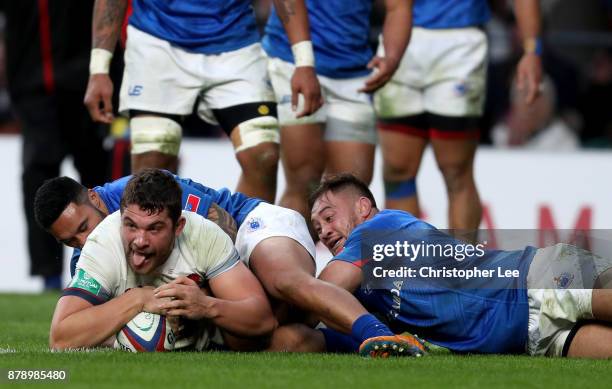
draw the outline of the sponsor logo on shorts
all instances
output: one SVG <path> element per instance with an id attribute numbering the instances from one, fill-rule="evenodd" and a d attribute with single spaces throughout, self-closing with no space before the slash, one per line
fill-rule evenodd
<path id="1" fill-rule="evenodd" d="M 570 273 L 566 272 L 562 273 L 557 277 L 553 277 L 556 284 L 559 289 L 565 289 L 569 287 L 572 282 L 574 278 L 574 275 Z"/>
<path id="2" fill-rule="evenodd" d="M 128 91 L 128 95 L 131 96 L 140 96 L 142 92 L 143 88 L 143 86 L 141 85 L 133 85 L 129 87 Z"/>
<path id="3" fill-rule="evenodd" d="M 248 231 L 251 232 L 261 229 L 265 227 L 261 219 L 256 217 L 255 217 L 253 218 L 252 218 L 247 221 Z"/>
<path id="4" fill-rule="evenodd" d="M 270 110 L 268 106 L 264 104 L 263 104 L 259 106 L 257 110 L 260 115 L 264 115 L 264 116 L 269 114 L 270 112 Z"/>
<path id="5" fill-rule="evenodd" d="M 77 273 L 71 282 L 69 287 L 75 288 L 82 289 L 95 295 L 98 295 L 101 289 L 100 285 L 95 279 L 88 275 L 86 271 L 82 269 L 78 269 Z"/>
<path id="6" fill-rule="evenodd" d="M 192 194 L 188 194 L 188 195 L 185 206 L 185 210 L 193 212 L 197 212 L 201 199 L 199 196 L 196 196 Z"/>

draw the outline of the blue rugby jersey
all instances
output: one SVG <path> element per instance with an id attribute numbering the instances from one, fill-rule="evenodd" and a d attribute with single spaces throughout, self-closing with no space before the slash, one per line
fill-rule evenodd
<path id="1" fill-rule="evenodd" d="M 239 49 L 255 43 L 260 39 L 251 0 L 182 0 L 178 1 L 158 0 L 133 0 L 133 12 L 129 20 L 129 24 L 138 29 L 185 50 L 205 54 L 218 54 Z"/>
<path id="2" fill-rule="evenodd" d="M 306 0 L 315 59 L 316 73 L 331 78 L 350 78 L 362 76 L 369 74 L 370 70 L 366 68 L 373 55 L 369 45 L 370 17 L 372 6 L 372 0 Z M 293 63 L 293 57 L 289 41 L 283 26 L 275 10 L 273 9 L 267 23 L 262 44 L 268 55 Z"/>
<path id="3" fill-rule="evenodd" d="M 415 0 L 413 7 L 413 25 L 416 26 L 431 29 L 444 29 L 459 28 L 484 25 L 490 18 L 490 10 L 486 0 Z"/>
<path id="4" fill-rule="evenodd" d="M 415 333 L 429 341 L 457 352 L 488 353 L 519 353 L 525 351 L 528 327 L 528 304 L 526 284 L 527 272 L 537 249 L 531 247 L 516 251 L 484 250 L 483 256 L 478 258 L 478 269 L 519 270 L 519 277 L 467 282 L 460 287 L 450 287 L 442 283 L 426 283 L 408 278 L 392 280 L 384 287 L 379 286 L 371 287 L 372 277 L 368 277 L 365 270 L 369 264 L 374 263 L 368 248 L 377 243 L 389 241 L 389 231 L 400 231 L 390 236 L 393 242 L 399 237 L 411 243 L 421 242 L 453 245 L 463 243 L 405 212 L 393 210 L 383 210 L 371 219 L 356 227 L 349 236 L 342 251 L 332 259 L 346 261 L 364 269 L 364 281 L 355 295 L 369 311 L 384 317 L 392 330 L 397 333 L 407 331 Z M 416 258 L 411 267 L 430 266 L 441 268 L 441 264 L 467 270 L 474 266 L 474 262 L 432 256 Z"/>

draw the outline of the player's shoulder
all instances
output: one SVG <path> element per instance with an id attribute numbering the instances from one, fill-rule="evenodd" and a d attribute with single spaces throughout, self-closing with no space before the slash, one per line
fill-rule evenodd
<path id="1" fill-rule="evenodd" d="M 195 244 L 199 245 L 215 239 L 219 233 L 224 233 L 218 225 L 202 216 L 199 214 L 192 212 L 183 210 L 182 215 L 185 219 L 185 225 L 181 234 L 180 238 L 192 245 Z"/>
<path id="2" fill-rule="evenodd" d="M 186 222 L 184 230 L 190 230 L 212 228 L 217 225 L 215 223 L 209 220 L 198 213 L 185 210 L 182 209 L 181 216 L 185 218 Z"/>
<path id="3" fill-rule="evenodd" d="M 120 226 L 121 220 L 119 210 L 103 219 L 90 234 L 81 252 L 77 267 L 86 271 L 92 276 L 104 279 L 106 285 L 112 279 L 117 279 L 116 275 L 121 271 L 121 266 L 125 266 L 123 245 L 121 240 L 120 231 Z"/>
<path id="4" fill-rule="evenodd" d="M 395 228 L 412 224 L 419 223 L 424 223 L 424 222 L 408 212 L 400 210 L 386 209 L 377 213 L 372 219 L 368 220 L 370 226 L 390 228 Z"/>
<path id="5" fill-rule="evenodd" d="M 102 243 L 118 239 L 120 240 L 120 232 L 121 216 L 120 211 L 116 211 L 106 217 L 94 228 L 88 237 L 86 245 L 90 242 L 95 242 Z"/>

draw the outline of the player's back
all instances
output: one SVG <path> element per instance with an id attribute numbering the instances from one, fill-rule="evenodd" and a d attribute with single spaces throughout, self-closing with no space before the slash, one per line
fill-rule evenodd
<path id="1" fill-rule="evenodd" d="M 435 29 L 444 29 L 459 28 L 475 26 L 481 26 L 489 20 L 490 16 L 490 11 L 486 0 L 415 0 L 413 7 L 413 26 Z"/>
<path id="2" fill-rule="evenodd" d="M 239 192 L 233 193 L 226 188 L 216 190 L 203 185 L 190 179 L 181 177 L 174 175 L 174 177 L 181 187 L 182 191 L 182 204 L 184 209 L 201 215 L 207 217 L 209 209 L 212 203 L 215 203 L 225 210 L 235 219 L 238 226 L 243 222 L 247 214 L 264 200 L 249 197 Z M 110 213 L 114 212 L 120 208 L 120 201 L 124 190 L 131 176 L 126 176 L 109 183 L 93 188 L 101 197 Z"/>
<path id="3" fill-rule="evenodd" d="M 370 73 L 366 66 L 372 56 L 371 49 L 369 45 L 370 15 L 372 7 L 372 0 L 306 0 L 310 25 L 311 37 L 315 54 L 316 73 L 333 78 L 346 78 L 362 76 Z M 282 24 L 275 9 L 272 9 L 266 28 L 262 44 L 267 53 L 272 57 L 277 57 L 288 62 L 294 62 L 289 42 Z"/>
<path id="4" fill-rule="evenodd" d="M 229 189 L 223 188 L 216 190 L 206 186 L 187 178 L 182 178 L 175 175 L 175 179 L 179 182 L 184 191 L 190 192 L 194 190 L 198 191 L 210 197 L 211 201 L 217 204 L 231 215 L 235 220 L 238 227 L 243 223 L 248 213 L 252 211 L 259 204 L 264 201 L 257 198 L 249 197 L 239 192 L 232 193 Z M 189 204 L 189 198 L 183 195 L 185 210 L 194 211 L 186 206 Z M 208 204 L 206 210 L 211 205 Z"/>
<path id="5" fill-rule="evenodd" d="M 529 308 L 526 289 L 455 289 L 431 287 L 430 288 L 405 286 L 398 292 L 384 289 L 360 290 L 355 295 L 369 311 L 383 315 L 388 320 L 390 327 L 397 332 L 407 331 L 416 334 L 433 343 L 456 352 L 471 353 L 524 353 L 527 337 Z"/>
<path id="6" fill-rule="evenodd" d="M 350 262 L 362 268 L 364 279 L 356 295 L 368 310 L 379 314 L 388 320 L 391 328 L 399 332 L 408 331 L 415 333 L 431 342 L 458 352 L 500 353 L 523 352 L 526 343 L 528 323 L 527 274 L 536 250 L 533 246 L 514 251 L 489 250 L 462 242 L 405 212 L 394 210 L 383 210 L 367 221 L 356 227 L 345 244 L 344 249 L 334 259 Z M 396 248 L 399 241 L 402 251 L 384 249 L 385 257 L 375 259 L 374 246 Z M 397 275 L 382 275 L 381 269 L 405 271 Z M 475 269 L 480 270 L 470 278 L 464 276 Z M 407 243 L 411 247 L 404 249 L 403 243 Z M 509 271 L 516 276 L 507 276 Z M 467 257 L 462 255 L 471 252 Z"/>
<path id="7" fill-rule="evenodd" d="M 251 0 L 185 0 L 177 1 L 155 0 L 133 0 L 133 12 L 128 23 L 138 29 L 168 42 L 189 51 L 207 54 L 217 54 L 238 49 L 257 42 L 259 38 Z"/>

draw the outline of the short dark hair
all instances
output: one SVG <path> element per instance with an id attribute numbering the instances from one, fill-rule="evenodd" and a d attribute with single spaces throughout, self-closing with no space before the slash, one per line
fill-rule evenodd
<path id="1" fill-rule="evenodd" d="M 121 212 L 123 212 L 128 205 L 135 204 L 150 214 L 158 213 L 166 210 L 175 225 L 181 216 L 182 206 L 182 190 L 180 186 L 171 174 L 160 169 L 148 168 L 138 173 L 134 174 L 128 182 L 121 198 Z"/>
<path id="2" fill-rule="evenodd" d="M 377 207 L 376 202 L 372 193 L 366 184 L 353 175 L 346 173 L 341 174 L 331 175 L 325 177 L 319 185 L 309 196 L 309 206 L 311 210 L 315 201 L 323 195 L 328 192 L 336 193 L 343 190 L 351 189 L 361 196 L 368 198 L 371 202 L 373 207 Z"/>
<path id="3" fill-rule="evenodd" d="M 88 191 L 86 187 L 73 179 L 68 177 L 58 177 L 47 180 L 42 184 L 36 192 L 34 200 L 34 214 L 37 224 L 47 231 L 54 222 L 55 222 L 70 203 L 82 204 L 88 201 Z"/>

